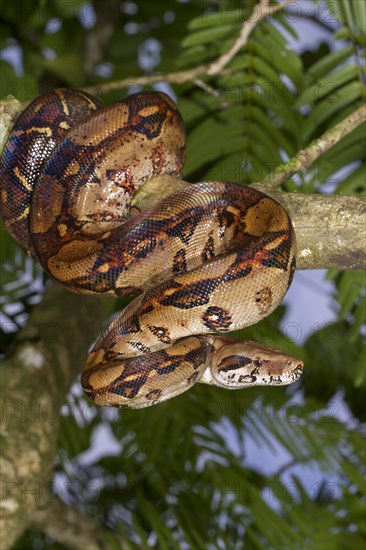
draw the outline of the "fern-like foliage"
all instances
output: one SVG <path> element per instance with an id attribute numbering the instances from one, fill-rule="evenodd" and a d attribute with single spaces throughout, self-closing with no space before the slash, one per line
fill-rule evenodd
<path id="1" fill-rule="evenodd" d="M 216 97 L 206 91 L 189 93 L 189 98 L 179 102 L 190 128 L 186 169 L 187 175 L 196 174 L 213 179 L 225 178 L 239 182 L 261 181 L 282 159 L 291 157 L 302 147 L 344 118 L 365 100 L 365 89 L 363 83 L 366 72 L 359 53 L 365 34 L 363 27 L 353 38 L 353 43 L 344 40 L 345 31 L 352 33 L 346 22 L 333 33 L 336 48 L 305 66 L 304 59 L 288 47 L 283 31 L 291 30 L 296 40 L 296 33 L 287 23 L 283 12 L 274 16 L 275 22 L 266 20 L 256 27 L 247 45 L 226 67 L 228 74 L 214 79 L 226 108 L 222 109 Z M 241 10 L 219 11 L 215 14 L 193 19 L 189 26 L 191 32 L 182 43 L 184 50 L 180 61 L 185 66 L 195 60 L 199 63 L 211 63 L 219 55 L 228 50 L 237 36 L 245 16 L 250 14 L 253 4 L 249 2 Z M 365 128 L 361 126 L 322 156 L 320 164 L 303 178 L 302 191 L 313 192 L 322 184 L 332 182 L 343 169 L 348 169 L 346 178 L 338 178 L 339 192 L 365 191 L 364 171 L 365 153 L 363 146 Z M 359 13 L 360 2 L 339 3 L 339 10 L 347 4 Z"/>
<path id="2" fill-rule="evenodd" d="M 324 407 L 320 401 L 312 399 L 302 400 L 298 393 L 284 393 L 282 389 L 273 389 L 263 395 L 260 391 L 222 392 L 218 389 L 197 387 L 188 395 L 150 410 L 96 413 L 95 419 L 84 401 L 79 401 L 79 410 L 84 412 L 84 427 L 88 435 L 94 429 L 94 450 L 85 463 L 88 436 L 78 441 L 70 435 L 62 441 L 62 468 L 66 475 L 57 487 L 72 504 L 102 517 L 134 543 L 153 548 L 318 548 L 321 541 L 329 540 L 330 548 L 336 548 L 341 538 L 349 535 L 351 541 L 361 541 L 365 533 L 362 519 L 365 509 L 362 497 L 365 493 L 360 457 L 363 449 L 363 438 L 357 425 L 352 428 L 340 419 L 339 402 L 332 399 Z M 98 433 L 103 425 L 114 442 L 112 453 L 97 447 Z M 70 431 L 70 419 L 66 415 L 62 432 Z M 258 454 L 256 461 L 252 455 L 253 446 Z M 347 510 L 346 516 L 341 513 L 345 505 Z"/>
<path id="3" fill-rule="evenodd" d="M 303 76 L 301 60 L 294 52 L 286 48 L 286 42 L 282 32 L 284 21 L 283 16 L 276 16 L 279 26 L 265 20 L 255 30 L 247 47 L 228 64 L 228 76 L 220 75 L 215 81 L 225 106 L 223 110 L 217 98 L 204 91 L 191 93 L 179 103 L 189 128 L 186 172 L 189 177 L 197 176 L 213 179 L 224 179 L 239 182 L 261 181 L 281 161 L 282 155 L 293 156 L 300 145 L 298 128 L 301 122 L 301 115 L 294 107 L 297 91 L 301 85 Z M 186 65 L 194 57 L 198 63 L 209 63 L 229 48 L 240 30 L 245 15 L 251 13 L 249 4 L 248 8 L 226 12 L 220 10 L 217 14 L 192 20 L 189 26 L 191 32 L 182 43 L 184 49 L 181 62 Z"/>
<path id="4" fill-rule="evenodd" d="M 24 325 L 28 318 L 31 308 L 40 301 L 44 287 L 44 273 L 38 263 L 24 253 L 10 237 L 5 228 L 4 224 L 0 221 L 1 255 L 0 261 L 1 267 L 0 286 L 1 290 L 0 303 L 0 353 L 3 353 L 7 348 L 12 338 L 20 328 Z"/>

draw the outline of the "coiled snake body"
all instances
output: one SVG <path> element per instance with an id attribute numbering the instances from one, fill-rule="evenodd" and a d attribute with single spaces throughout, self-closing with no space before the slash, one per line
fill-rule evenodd
<path id="1" fill-rule="evenodd" d="M 83 92 L 59 89 L 37 98 L 19 117 L 8 139 L 0 168 L 1 214 L 10 232 L 26 250 L 35 256 L 49 274 L 73 291 L 114 295 L 139 294 L 114 320 L 91 351 L 82 375 L 82 383 L 87 395 L 100 405 L 140 408 L 152 405 L 183 392 L 198 382 L 235 389 L 257 385 L 289 384 L 300 376 L 303 366 L 300 360 L 253 342 L 237 342 L 216 333 L 228 332 L 256 323 L 272 312 L 281 301 L 291 282 L 295 265 L 295 236 L 288 214 L 276 201 L 254 189 L 224 182 L 204 182 L 179 189 L 142 213 L 131 216 L 130 207 L 134 194 L 148 181 L 162 173 L 180 177 L 185 153 L 185 136 L 183 122 L 175 105 L 167 95 L 159 92 L 136 93 L 108 107 L 101 107 L 96 99 Z"/>

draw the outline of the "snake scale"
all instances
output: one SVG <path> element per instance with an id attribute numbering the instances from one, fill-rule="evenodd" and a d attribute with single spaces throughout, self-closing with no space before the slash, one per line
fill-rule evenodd
<path id="1" fill-rule="evenodd" d="M 221 334 L 259 322 L 278 306 L 290 285 L 295 267 L 296 246 L 294 230 L 287 212 L 273 199 L 254 189 L 230 183 L 213 181 L 193 184 L 174 192 L 143 212 L 131 215 L 131 201 L 135 193 L 153 177 L 163 174 L 180 177 L 185 155 L 185 131 L 181 116 L 174 102 L 162 92 L 140 92 L 104 108 L 96 98 L 81 91 L 58 89 L 40 96 L 22 112 L 9 135 L 0 166 L 1 215 L 9 231 L 22 247 L 37 259 L 51 276 L 74 292 L 120 296 L 132 294 L 138 295 L 113 321 L 91 350 L 82 374 L 82 385 L 87 395 L 99 405 L 138 408 L 150 406 L 184 392 L 198 382 L 234 389 L 260 385 L 278 385 L 293 383 L 302 374 L 303 362 L 278 350 L 249 341 L 237 342 Z"/>

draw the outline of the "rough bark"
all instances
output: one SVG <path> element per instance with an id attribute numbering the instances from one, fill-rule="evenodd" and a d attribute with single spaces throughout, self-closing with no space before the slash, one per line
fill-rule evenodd
<path id="1" fill-rule="evenodd" d="M 127 550 L 131 548 L 122 537 L 102 527 L 91 517 L 69 506 L 58 499 L 56 499 L 50 503 L 45 503 L 38 508 L 34 513 L 32 517 L 32 524 L 37 527 L 56 541 L 71 549 L 80 548 L 78 549 L 96 550 L 120 548 L 122 550 Z"/>
<path id="2" fill-rule="evenodd" d="M 344 120 L 315 140 L 306 148 L 298 152 L 296 156 L 287 163 L 279 167 L 267 182 L 265 186 L 258 184 L 260 189 L 274 197 L 288 209 L 295 228 L 298 244 L 298 269 L 365 269 L 365 245 L 366 205 L 364 197 L 359 197 L 315 194 L 305 195 L 298 193 L 273 193 L 270 189 L 278 187 L 300 170 L 311 166 L 323 153 L 365 121 L 366 117 L 366 106 L 362 105 Z M 133 201 L 133 205 L 141 211 L 155 204 L 165 196 L 182 186 L 190 185 L 186 182 L 165 175 L 153 179 L 140 190 Z M 11 127 L 11 122 L 22 107 L 20 103 L 17 104 L 13 101 L 4 101 L 1 113 L 4 126 Z M 3 136 L 7 133 L 3 130 Z"/>
<path id="3" fill-rule="evenodd" d="M 288 211 L 293 222 L 297 240 L 297 269 L 349 269 L 360 270 L 366 268 L 366 204 L 365 197 L 319 195 L 314 194 L 308 195 L 297 193 L 286 193 L 269 190 L 267 186 L 258 184 L 254 186 L 270 195 L 283 205 Z"/>
<path id="4" fill-rule="evenodd" d="M 56 284 L 46 291 L 42 302 L 35 308 L 29 321 L 17 337 L 10 355 L 1 365 L 1 380 L 2 388 L 0 397 L 2 446 L 1 469 L 1 518 L 0 522 L 1 548 L 10 548 L 32 520 L 33 514 L 48 493 L 53 470 L 53 462 L 57 452 L 58 427 L 60 418 L 60 408 L 64 404 L 71 385 L 78 375 L 85 360 L 90 343 L 100 331 L 111 306 L 111 302 L 97 297 L 75 296 Z"/>
<path id="5" fill-rule="evenodd" d="M 253 184 L 253 186 L 274 198 L 286 208 L 289 213 L 294 226 L 298 245 L 297 260 L 297 269 L 364 269 L 366 258 L 366 202 L 365 197 L 312 194 L 306 195 L 299 193 L 286 193 L 273 190 L 268 185 L 258 184 Z M 180 188 L 191 185 L 187 182 L 164 175 L 150 180 L 136 195 L 133 202 L 133 206 L 142 211 L 157 203 L 165 196 Z"/>

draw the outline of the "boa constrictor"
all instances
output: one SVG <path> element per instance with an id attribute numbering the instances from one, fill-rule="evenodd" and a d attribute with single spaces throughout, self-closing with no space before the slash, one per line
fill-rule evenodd
<path id="1" fill-rule="evenodd" d="M 254 324 L 272 312 L 281 301 L 291 282 L 295 266 L 296 243 L 293 228 L 287 212 L 273 199 L 254 189 L 224 182 L 203 182 L 179 189 L 142 213 L 130 215 L 131 198 L 148 180 L 162 173 L 180 177 L 185 155 L 185 133 L 182 119 L 173 101 L 163 92 L 144 92 L 131 95 L 124 100 L 102 108 L 97 99 L 80 91 L 59 89 L 37 98 L 19 117 L 7 141 L 0 168 L 1 214 L 10 232 L 24 249 L 36 257 L 49 274 L 74 292 L 115 295 L 140 294 L 114 320 L 91 351 L 82 375 L 82 384 L 87 395 L 99 405 L 139 408 L 153 405 L 183 392 L 198 382 L 234 389 L 260 385 L 292 384 L 300 375 L 304 366 L 300 360 L 254 342 L 237 342 L 220 334 Z"/>

